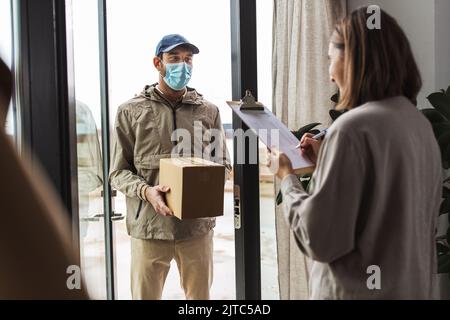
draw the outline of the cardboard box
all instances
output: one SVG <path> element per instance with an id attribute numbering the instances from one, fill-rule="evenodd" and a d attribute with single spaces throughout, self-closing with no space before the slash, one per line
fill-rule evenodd
<path id="1" fill-rule="evenodd" d="M 175 216 L 182 220 L 223 216 L 224 212 L 224 196 L 225 174 L 225 167 L 215 163 L 201 159 L 195 158 L 173 158 L 160 160 L 160 185 L 170 187 L 171 191 L 166 194 L 167 206 L 174 212 Z"/>

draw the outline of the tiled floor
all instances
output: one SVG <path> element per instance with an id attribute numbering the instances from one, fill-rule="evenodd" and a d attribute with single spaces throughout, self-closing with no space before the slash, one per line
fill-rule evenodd
<path id="1" fill-rule="evenodd" d="M 233 200 L 231 192 L 226 192 L 225 197 L 225 216 L 217 219 L 214 243 L 215 250 L 214 257 L 214 281 L 211 293 L 212 300 L 232 300 L 236 298 L 235 281 L 235 262 Z M 262 282 L 262 298 L 271 300 L 279 298 L 278 291 L 278 277 L 276 246 L 274 210 L 274 197 L 263 197 L 261 199 L 261 260 Z M 103 230 L 103 222 L 91 223 L 84 242 L 85 270 L 85 276 L 91 295 L 97 299 L 105 299 L 104 290 L 105 279 L 103 255 L 104 251 Z M 131 299 L 130 288 L 130 239 L 126 232 L 125 223 L 122 221 L 114 223 L 115 271 L 117 298 L 126 300 Z M 168 276 L 162 299 L 181 300 L 185 299 L 183 292 L 180 287 L 178 272 L 175 264 L 173 264 Z M 115 201 L 116 212 L 125 213 L 125 205 L 123 196 L 119 195 Z M 261 186 L 261 190 L 273 190 L 273 185 L 265 183 Z"/>

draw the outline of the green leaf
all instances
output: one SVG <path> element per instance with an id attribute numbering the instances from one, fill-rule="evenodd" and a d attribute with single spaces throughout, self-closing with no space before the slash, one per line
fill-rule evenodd
<path id="1" fill-rule="evenodd" d="M 441 92 L 436 92 L 438 93 L 434 93 L 427 97 L 427 98 L 436 110 L 438 110 L 446 119 L 450 120 L 450 98 L 445 94 Z"/>
<path id="2" fill-rule="evenodd" d="M 318 126 L 322 124 L 320 123 L 313 123 L 308 125 L 307 125 L 301 128 L 297 131 L 293 132 L 293 133 L 299 141 L 300 140 L 301 140 L 303 136 L 307 133 L 311 133 L 309 132 Z"/>
<path id="3" fill-rule="evenodd" d="M 308 191 L 309 185 L 311 181 L 312 176 L 311 174 L 307 174 L 303 176 L 302 176 L 300 180 L 304 189 L 304 190 Z"/>
<path id="4" fill-rule="evenodd" d="M 445 198 L 447 199 L 444 199 L 441 205 L 440 210 L 440 215 L 441 215 L 445 214 L 450 213 L 450 200 L 449 198 Z"/>
<path id="5" fill-rule="evenodd" d="M 450 252 L 450 248 L 441 243 L 437 243 L 436 246 L 437 252 L 439 257 L 440 256 L 446 254 Z"/>
<path id="6" fill-rule="evenodd" d="M 335 121 L 346 112 L 345 110 L 343 111 L 336 110 L 332 109 L 334 110 L 330 110 L 329 114 L 333 121 L 333 122 Z"/>
<path id="7" fill-rule="evenodd" d="M 450 86 L 449 86 L 446 92 L 447 97 L 450 98 Z"/>
<path id="8" fill-rule="evenodd" d="M 433 124 L 442 123 L 447 121 L 445 117 L 439 112 L 435 109 L 425 109 L 421 111 L 428 120 Z"/>
<path id="9" fill-rule="evenodd" d="M 442 123 L 432 124 L 433 130 L 437 139 L 443 134 L 446 132 L 450 131 L 450 122 L 447 121 Z"/>
<path id="10" fill-rule="evenodd" d="M 340 93 L 339 91 L 331 97 L 331 101 L 337 104 L 339 103 L 340 99 Z"/>
<path id="11" fill-rule="evenodd" d="M 450 165 L 450 132 L 445 132 L 441 134 L 441 135 L 438 139 L 438 143 L 440 147 L 442 161 L 443 167 L 444 169 L 448 169 Z"/>
<path id="12" fill-rule="evenodd" d="M 450 166 L 450 147 L 449 145 L 442 155 L 442 158 L 443 168 L 447 170 Z"/>
<path id="13" fill-rule="evenodd" d="M 444 154 L 450 143 L 450 131 L 446 132 L 444 132 L 438 139 L 438 143 L 440 147 L 442 153 Z"/>
<path id="14" fill-rule="evenodd" d="M 307 133 L 318 126 L 322 124 L 320 123 L 314 123 L 307 125 L 300 129 L 299 131 L 304 131 L 302 132 Z"/>
<path id="15" fill-rule="evenodd" d="M 279 192 L 276 199 L 276 205 L 279 206 L 281 205 L 283 201 L 283 197 L 281 191 L 279 191 Z"/>
<path id="16" fill-rule="evenodd" d="M 450 271 L 450 254 L 446 254 L 438 257 L 438 273 L 442 274 L 445 273 L 449 273 Z"/>
<path id="17" fill-rule="evenodd" d="M 445 198 L 449 198 L 450 196 L 450 189 L 444 186 L 443 189 L 443 197 Z"/>

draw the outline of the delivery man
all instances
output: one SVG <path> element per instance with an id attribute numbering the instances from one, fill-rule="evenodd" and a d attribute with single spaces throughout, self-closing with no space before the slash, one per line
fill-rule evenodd
<path id="1" fill-rule="evenodd" d="M 231 168 L 225 144 L 225 137 L 218 108 L 206 100 L 194 89 L 187 87 L 192 75 L 194 55 L 199 54 L 199 49 L 181 35 L 167 35 L 158 43 L 153 63 L 159 74 L 159 83 L 146 87 L 142 93 L 119 107 L 115 125 L 115 137 L 112 148 L 112 158 L 110 181 L 112 186 L 127 196 L 127 228 L 131 239 L 131 287 L 133 300 L 161 300 L 164 285 L 172 259 L 176 260 L 186 298 L 190 300 L 208 300 L 213 277 L 213 229 L 215 225 L 215 219 L 209 218 L 182 221 L 175 217 L 165 203 L 165 194 L 169 191 L 168 187 L 159 185 L 159 164 L 161 159 L 171 157 L 174 149 L 179 141 L 173 141 L 174 131 L 183 130 L 192 134 L 192 145 L 194 150 L 194 126 L 200 124 L 203 131 L 220 130 L 223 150 L 215 150 L 214 161 Z M 209 141 L 203 141 L 203 148 L 207 147 Z"/>

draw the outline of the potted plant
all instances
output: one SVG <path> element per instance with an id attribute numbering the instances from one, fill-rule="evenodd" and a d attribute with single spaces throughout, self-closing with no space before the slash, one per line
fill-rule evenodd
<path id="1" fill-rule="evenodd" d="M 441 152 L 443 170 L 447 171 L 450 167 L 450 86 L 446 91 L 444 90 L 432 94 L 427 97 L 433 108 L 421 110 L 422 112 L 432 125 L 434 133 L 438 142 Z M 447 228 L 446 234 L 437 235 L 438 272 L 441 274 L 448 274 L 450 280 L 450 228 Z M 440 210 L 440 215 L 448 214 L 448 219 L 450 224 L 450 177 L 448 174 L 443 181 L 443 198 Z"/>

